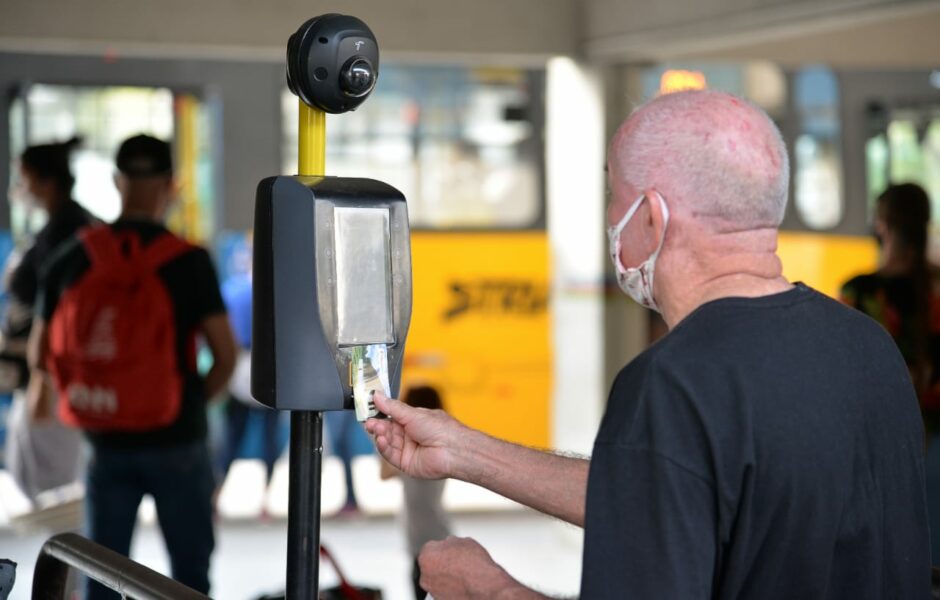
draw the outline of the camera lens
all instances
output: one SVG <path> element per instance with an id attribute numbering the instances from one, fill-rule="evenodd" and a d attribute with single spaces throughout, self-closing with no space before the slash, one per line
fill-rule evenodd
<path id="1" fill-rule="evenodd" d="M 375 86 L 376 76 L 372 64 L 366 59 L 362 57 L 354 57 L 347 61 L 341 70 L 339 77 L 340 87 L 345 95 L 355 98 L 360 98 L 370 93 Z"/>

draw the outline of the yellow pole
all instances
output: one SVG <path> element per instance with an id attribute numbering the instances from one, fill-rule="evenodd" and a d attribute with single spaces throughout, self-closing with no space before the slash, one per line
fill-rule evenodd
<path id="1" fill-rule="evenodd" d="M 198 200 L 197 171 L 196 167 L 197 157 L 197 119 L 198 101 L 192 95 L 180 95 L 175 99 L 177 127 L 176 138 L 176 150 L 177 174 L 180 187 L 180 206 L 170 218 L 170 227 L 189 241 L 197 242 L 202 240 Z"/>
<path id="2" fill-rule="evenodd" d="M 302 176 L 320 176 L 325 175 L 325 152 L 326 116 L 324 112 L 318 109 L 308 106 L 303 100 L 299 100 L 299 121 L 298 140 L 299 144 L 298 161 L 298 174 Z"/>

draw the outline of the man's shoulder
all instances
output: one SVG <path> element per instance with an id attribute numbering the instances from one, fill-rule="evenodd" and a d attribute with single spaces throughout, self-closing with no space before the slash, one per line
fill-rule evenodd
<path id="1" fill-rule="evenodd" d="M 74 270 L 85 270 L 88 266 L 88 256 L 84 246 L 81 240 L 78 236 L 74 236 L 67 239 L 56 247 L 42 265 L 42 272 L 46 275 L 67 275 Z"/>
<path id="2" fill-rule="evenodd" d="M 180 260 L 184 262 L 189 262 L 203 264 L 211 264 L 211 258 L 207 249 L 200 245 L 187 240 L 168 231 L 168 235 L 172 236 L 179 242 L 180 248 L 175 260 Z"/>
<path id="3" fill-rule="evenodd" d="M 796 355 L 813 355 L 820 343 L 830 346 L 843 340 L 867 347 L 890 351 L 894 344 L 880 326 L 862 313 L 808 287 L 801 285 L 791 291 L 774 297 L 748 298 L 730 298 L 703 306 L 622 369 L 614 383 L 636 388 L 652 384 L 656 387 L 667 385 L 700 396 L 703 389 L 766 367 L 768 361 L 788 359 Z"/>
<path id="4" fill-rule="evenodd" d="M 211 258 L 206 248 L 175 233 L 159 223 L 136 221 L 118 222 L 110 226 L 117 232 L 129 230 L 136 232 L 144 245 L 145 249 L 151 247 L 156 243 L 169 239 L 173 241 L 176 247 L 172 258 L 166 262 L 164 266 L 176 269 L 198 269 L 211 264 Z"/>
<path id="5" fill-rule="evenodd" d="M 190 288 L 195 281 L 202 285 L 208 279 L 215 280 L 214 268 L 210 254 L 204 247 L 190 242 L 177 236 L 180 246 L 176 254 L 161 267 L 159 271 L 161 277 L 171 289 L 181 289 Z M 171 233 L 167 235 L 175 235 Z"/>
<path id="6" fill-rule="evenodd" d="M 772 336 L 776 333 L 800 333 L 825 335 L 825 331 L 849 325 L 868 327 L 871 322 L 865 316 L 841 302 L 799 282 L 790 290 L 777 294 L 752 298 L 727 298 L 711 302 L 696 310 L 667 336 L 668 344 L 664 345 L 663 352 L 684 353 L 693 342 L 719 348 L 723 342 L 739 349 L 739 339 L 745 338 L 758 345 L 775 345 L 777 341 Z"/>

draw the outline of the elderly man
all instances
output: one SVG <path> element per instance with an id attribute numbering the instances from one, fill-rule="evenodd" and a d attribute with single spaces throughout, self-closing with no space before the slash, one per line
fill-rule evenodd
<path id="1" fill-rule="evenodd" d="M 367 422 L 383 457 L 409 475 L 428 478 L 453 477 L 478 484 L 585 529 L 582 598 L 716 598 L 720 599 L 927 598 L 929 583 L 929 558 L 922 464 L 923 431 L 907 370 L 891 339 L 874 322 L 803 285 L 786 281 L 774 249 L 787 197 L 788 169 L 786 149 L 776 128 L 761 110 L 731 95 L 708 91 L 662 96 L 636 111 L 618 131 L 610 147 L 608 166 L 613 198 L 608 210 L 611 255 L 623 290 L 638 302 L 661 312 L 671 332 L 624 368 L 614 382 L 589 462 L 512 445 L 465 427 L 442 413 L 414 409 L 381 397 L 375 402 L 392 419 Z M 428 544 L 421 555 L 422 585 L 436 598 L 542 598 L 513 579 L 472 539 L 452 539 Z"/>

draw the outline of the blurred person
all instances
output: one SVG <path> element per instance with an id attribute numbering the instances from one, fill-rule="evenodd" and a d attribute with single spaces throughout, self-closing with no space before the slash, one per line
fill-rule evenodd
<path id="1" fill-rule="evenodd" d="M 355 457 L 364 454 L 368 454 L 371 450 L 368 439 L 356 418 L 354 411 L 345 410 L 325 412 L 324 418 L 329 438 L 330 450 L 342 461 L 346 491 L 346 500 L 339 514 L 343 516 L 353 516 L 358 515 L 360 510 L 356 495 L 352 470 L 352 463 Z"/>
<path id="2" fill-rule="evenodd" d="M 140 501 L 145 494 L 153 497 L 169 557 L 173 578 L 200 592 L 209 592 L 209 564 L 214 545 L 211 498 L 214 484 L 207 444 L 206 402 L 223 391 L 235 365 L 235 343 L 209 253 L 174 236 L 161 224 L 175 197 L 170 146 L 166 142 L 140 134 L 125 141 L 118 149 L 116 183 L 122 199 L 122 214 L 114 224 L 86 231 L 81 238 L 66 243 L 47 266 L 37 301 L 37 316 L 29 344 L 30 364 L 36 369 L 52 368 L 59 379 L 68 374 L 57 361 L 52 335 L 80 338 L 90 330 L 89 341 L 71 361 L 87 360 L 86 356 L 111 359 L 116 371 L 95 373 L 99 377 L 111 376 L 110 384 L 137 384 L 131 395 L 113 391 L 116 397 L 104 403 L 102 426 L 83 430 L 90 446 L 86 500 L 87 533 L 90 539 L 124 555 L 128 555 Z M 86 282 L 103 276 L 102 268 L 121 269 L 122 277 L 137 277 L 130 286 L 107 286 L 102 293 L 112 294 L 114 306 L 121 307 L 126 294 L 148 283 L 159 287 L 149 289 L 171 306 L 153 304 L 147 314 L 129 315 L 138 321 L 131 330 L 117 308 L 82 306 Z M 168 388 L 177 402 L 168 425 L 154 427 L 149 423 L 134 423 L 134 430 L 104 426 L 107 418 L 123 410 L 144 411 L 156 400 L 169 402 L 169 398 L 154 398 L 153 388 Z M 169 355 L 157 355 L 155 347 L 144 364 L 127 364 L 137 350 L 134 337 L 150 331 L 156 317 L 157 308 L 173 325 L 170 338 L 162 337 L 162 347 Z M 196 343 L 203 336 L 214 358 L 212 367 L 203 380 L 196 370 Z M 120 597 L 96 582 L 89 582 L 87 599 Z M 58 406 L 60 412 L 78 410 L 81 397 L 60 379 L 59 389 L 67 389 L 73 406 Z M 82 323 L 79 316 L 87 309 L 98 310 L 95 323 Z M 114 252 L 102 252 L 102 240 L 114 246 Z M 64 332 L 57 329 L 61 322 L 72 329 Z M 135 394 L 149 400 L 131 402 Z M 57 310 L 69 311 L 57 320 Z M 168 376 L 158 369 L 174 369 Z M 92 365 L 84 361 L 81 368 L 88 370 Z M 178 395 L 170 386 L 179 385 Z"/>
<path id="3" fill-rule="evenodd" d="M 40 268 L 49 256 L 79 229 L 91 223 L 94 219 L 71 197 L 75 181 L 70 164 L 71 153 L 82 141 L 76 137 L 65 142 L 30 146 L 20 155 L 18 199 L 30 207 L 44 211 L 48 217 L 46 224 L 36 235 L 20 258 L 11 257 L 5 280 L 10 297 L 2 323 L 2 347 L 0 351 L 0 367 L 3 371 L 4 389 L 14 392 L 14 399 L 8 417 L 8 436 L 6 442 L 7 465 L 15 481 L 26 496 L 35 504 L 40 493 L 74 482 L 79 478 L 81 437 L 79 433 L 64 426 L 56 418 L 42 423 L 30 422 L 27 408 L 27 391 L 39 401 L 55 403 L 55 394 L 42 377 L 30 378 L 26 362 L 26 345 L 32 325 Z"/>
<path id="4" fill-rule="evenodd" d="M 661 312 L 671 331 L 625 367 L 615 379 L 590 460 L 521 447 L 468 428 L 442 412 L 416 409 L 377 394 L 375 404 L 391 418 L 366 421 L 382 457 L 407 475 L 427 479 L 453 477 L 479 485 L 584 528 L 581 598 L 703 598 L 732 599 L 925 598 L 929 595 L 930 569 L 921 444 L 923 428 L 904 361 L 890 337 L 869 318 L 805 286 L 786 281 L 775 248 L 788 194 L 787 150 L 774 124 L 759 108 L 734 96 L 713 90 L 662 95 L 636 110 L 618 130 L 608 152 L 608 174 L 612 195 L 607 214 L 610 252 L 622 290 L 639 303 Z M 435 598 L 544 598 L 515 580 L 471 538 L 428 543 L 420 555 L 421 585 Z"/>
<path id="5" fill-rule="evenodd" d="M 421 572 L 418 557 L 423 546 L 428 542 L 448 538 L 451 530 L 449 519 L 444 509 L 442 501 L 446 480 L 423 480 L 404 475 L 383 459 L 380 474 L 383 481 L 401 475 L 404 497 L 404 521 L 409 551 L 413 559 L 412 576 L 413 589 L 416 600 L 424 600 L 428 594 L 420 585 Z M 444 411 L 444 406 L 436 388 L 429 386 L 418 386 L 408 389 L 401 399 L 406 406 L 422 409 Z"/>
<path id="6" fill-rule="evenodd" d="M 244 441 L 249 422 L 254 414 L 262 419 L 261 451 L 266 470 L 266 484 L 270 483 L 275 464 L 282 450 L 279 440 L 280 411 L 267 408 L 253 399 L 250 386 L 252 304 L 252 282 L 250 272 L 232 274 L 222 285 L 222 293 L 239 347 L 235 370 L 228 387 L 228 400 L 225 407 L 226 422 L 225 437 L 221 460 L 221 480 L 217 483 L 221 486 Z"/>
<path id="7" fill-rule="evenodd" d="M 842 301 L 860 310 L 880 323 L 894 339 L 907 365 L 920 400 L 927 440 L 926 483 L 931 535 L 931 550 L 934 561 L 940 558 L 940 443 L 940 353 L 940 283 L 937 272 L 928 260 L 928 244 L 930 216 L 930 203 L 926 190 L 913 183 L 890 185 L 877 199 L 873 228 L 881 250 L 879 269 L 873 273 L 857 276 L 845 283 L 841 291 Z"/>

